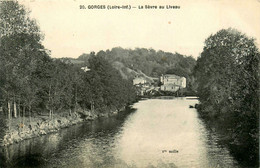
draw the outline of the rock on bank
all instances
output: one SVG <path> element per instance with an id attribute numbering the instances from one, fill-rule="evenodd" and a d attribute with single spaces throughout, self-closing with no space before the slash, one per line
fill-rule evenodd
<path id="1" fill-rule="evenodd" d="M 10 122 L 6 121 L 7 128 L 4 130 L 6 130 L 4 136 L 3 136 L 1 141 L 0 146 L 6 146 L 23 140 L 32 138 L 47 134 L 48 133 L 56 132 L 62 128 L 64 128 L 82 122 L 86 120 L 94 119 L 94 116 L 84 117 L 82 117 L 82 115 L 78 113 L 73 113 L 70 115 L 64 116 L 60 116 L 56 115 L 51 119 L 47 116 L 42 116 L 32 117 L 30 122 L 30 118 L 22 118 L 12 119 Z"/>

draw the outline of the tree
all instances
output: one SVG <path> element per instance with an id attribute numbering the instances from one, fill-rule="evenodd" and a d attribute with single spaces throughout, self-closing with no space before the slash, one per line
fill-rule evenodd
<path id="1" fill-rule="evenodd" d="M 82 99 L 81 106 L 89 108 L 92 112 L 103 113 L 108 113 L 115 110 L 119 110 L 123 107 L 132 102 L 135 98 L 135 91 L 132 85 L 132 81 L 124 80 L 119 72 L 119 71 L 115 69 L 107 59 L 108 58 L 105 52 L 101 51 L 96 56 L 93 52 L 89 60 L 89 65 L 90 71 L 85 72 L 83 75 L 83 87 L 81 87 L 81 95 Z"/>
<path id="2" fill-rule="evenodd" d="M 258 48 L 256 47 L 254 39 L 250 38 L 234 29 L 222 29 L 215 34 L 206 39 L 203 51 L 197 61 L 197 64 L 195 68 L 196 79 L 198 83 L 198 93 L 201 106 L 200 111 L 203 116 L 219 121 L 229 132 L 232 141 L 241 143 L 246 151 L 253 151 L 257 154 L 258 144 L 258 130 L 259 90 L 259 62 L 260 56 Z M 257 158 L 249 154 L 251 161 Z"/>
<path id="3" fill-rule="evenodd" d="M 41 53 L 44 48 L 41 44 L 42 36 L 37 25 L 35 21 L 29 18 L 29 12 L 21 5 L 16 1 L 0 1 L 0 46 L 1 72 L 3 72 L 2 80 L 0 88 L 4 98 L 7 105 L 9 119 L 11 116 L 11 103 L 14 107 L 13 110 L 15 118 L 17 116 L 17 112 L 16 107 L 17 99 L 22 100 L 21 96 L 24 96 L 24 100 L 28 100 L 27 103 L 28 108 L 30 109 L 31 100 L 33 100 L 36 92 L 35 87 L 31 85 L 32 81 L 31 75 L 35 69 L 37 60 L 38 59 L 37 54 Z M 27 92 L 22 91 L 27 89 Z"/>
<path id="4" fill-rule="evenodd" d="M 17 1 L 1 1 L 0 4 L 0 38 L 4 36 L 10 36 L 16 34 L 24 33 L 25 34 L 30 34 L 36 36 L 41 36 L 42 39 L 42 37 L 39 28 L 36 23 L 37 22 L 29 17 L 30 11 L 26 10 L 24 6 L 20 5 Z"/>

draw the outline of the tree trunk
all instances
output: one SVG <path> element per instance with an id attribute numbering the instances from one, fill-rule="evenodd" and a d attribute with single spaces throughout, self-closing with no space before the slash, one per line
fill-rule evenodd
<path id="1" fill-rule="evenodd" d="M 18 116 L 20 119 L 21 115 L 21 111 L 20 113 L 21 109 L 21 106 L 20 99 L 19 97 L 18 104 Z"/>
<path id="2" fill-rule="evenodd" d="M 31 105 L 29 105 L 28 114 L 29 112 L 29 121 L 31 125 Z"/>
<path id="3" fill-rule="evenodd" d="M 53 119 L 54 110 L 53 103 L 54 105 L 53 100 L 54 99 L 51 99 L 51 119 Z"/>
<path id="4" fill-rule="evenodd" d="M 52 115 L 51 108 L 49 111 L 49 117 L 51 120 Z"/>
<path id="5" fill-rule="evenodd" d="M 10 121 L 11 117 L 11 103 L 9 99 L 8 101 L 8 118 Z"/>
<path id="6" fill-rule="evenodd" d="M 76 113 L 77 109 L 77 85 L 75 88 L 75 104 L 74 113 Z"/>
<path id="7" fill-rule="evenodd" d="M 23 112 L 22 119 L 23 117 L 22 121 L 23 125 L 23 130 L 24 128 L 24 120 L 25 110 L 25 106 L 23 106 Z"/>
<path id="8" fill-rule="evenodd" d="M 94 113 L 94 101 L 91 101 L 91 112 L 93 116 Z"/>
<path id="9" fill-rule="evenodd" d="M 48 109 L 49 107 L 49 117 L 51 120 L 52 114 L 51 108 L 52 110 L 51 105 L 52 107 L 51 102 L 51 85 L 49 88 L 48 97 L 49 95 L 48 99 L 49 103 L 48 101 L 49 105 Z"/>
<path id="10" fill-rule="evenodd" d="M 13 109 L 14 114 L 14 118 L 17 118 L 17 112 L 16 101 L 14 97 L 14 107 L 13 105 L 14 111 Z"/>
<path id="11" fill-rule="evenodd" d="M 22 116 L 23 120 L 23 125 L 24 123 L 25 111 L 25 106 L 23 106 L 23 112 Z"/>

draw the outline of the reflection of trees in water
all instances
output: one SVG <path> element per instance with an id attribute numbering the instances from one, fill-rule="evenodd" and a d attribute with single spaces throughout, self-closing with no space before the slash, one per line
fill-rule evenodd
<path id="1" fill-rule="evenodd" d="M 83 149 L 87 152 L 86 155 L 87 156 L 92 153 L 93 157 L 89 156 L 89 161 L 94 163 L 101 164 L 107 164 L 114 160 L 115 160 L 110 153 L 112 153 L 111 149 L 115 144 L 114 142 L 116 134 L 120 131 L 125 119 L 129 113 L 133 112 L 135 110 L 127 110 L 127 111 L 112 117 L 108 118 L 99 119 L 89 122 L 69 127 L 70 128 L 63 129 L 56 133 L 52 133 L 47 135 L 31 139 L 25 140 L 15 144 L 2 148 L 1 153 L 1 162 L 0 166 L 7 167 L 23 166 L 34 167 L 38 164 L 43 165 L 60 164 L 55 158 L 62 158 L 67 162 L 67 153 L 72 154 L 75 152 L 79 152 Z M 83 158 L 75 160 L 85 162 Z M 100 162 L 98 162 L 98 157 L 100 158 Z M 32 165 L 29 164 L 31 161 Z"/>
<path id="2" fill-rule="evenodd" d="M 100 119 L 81 125 L 80 128 L 72 130 L 66 129 L 72 134 L 68 137 L 72 139 L 66 144 L 62 143 L 68 147 L 63 147 L 63 150 L 58 150 L 55 154 L 60 162 L 58 164 L 55 157 L 48 161 L 52 164 L 71 166 L 82 167 L 102 167 L 106 166 L 110 167 L 120 162 L 114 155 L 113 150 L 116 144 L 115 140 L 117 139 L 116 136 L 119 135 L 120 130 L 128 113 L 133 112 L 132 110 L 120 114 L 113 117 Z M 67 145 L 73 145 L 72 147 Z"/>
<path id="3" fill-rule="evenodd" d="M 56 141 L 49 141 L 48 136 L 44 136 L 40 137 L 26 140 L 7 146 L 3 147 L 3 151 L 1 155 L 3 156 L 3 162 L 2 161 L 0 165 L 1 167 L 4 162 L 5 165 L 2 166 L 13 167 L 20 166 L 30 167 L 30 161 L 32 164 L 32 168 L 34 164 L 40 163 L 41 164 L 45 161 L 44 157 L 48 155 L 50 146 L 54 147 L 57 143 L 54 142 Z M 52 136 L 54 135 L 49 135 Z"/>
<path id="4" fill-rule="evenodd" d="M 245 164 L 246 165 L 249 163 L 241 163 L 241 162 L 237 154 L 233 151 L 237 149 L 232 148 L 232 142 L 228 136 L 228 132 L 224 125 L 219 125 L 218 121 L 211 121 L 213 120 L 207 121 L 203 119 L 199 119 L 201 120 L 201 124 L 203 124 L 206 129 L 206 134 L 207 145 L 209 146 L 208 149 L 211 149 L 208 156 L 215 156 L 215 153 L 221 153 L 226 156 L 230 156 L 231 158 L 235 158 L 236 162 L 236 166 Z M 234 160 L 235 159 L 224 158 L 225 160 L 225 162 L 223 161 L 222 163 L 224 164 L 225 163 L 230 160 Z M 248 151 L 244 151 L 243 152 L 245 155 L 241 157 L 247 157 L 248 153 Z M 224 165 L 221 166 L 225 167 L 225 165 Z M 238 147 L 237 147 L 235 148 L 240 148 Z M 221 158 L 219 159 L 224 159 L 222 158 Z"/>

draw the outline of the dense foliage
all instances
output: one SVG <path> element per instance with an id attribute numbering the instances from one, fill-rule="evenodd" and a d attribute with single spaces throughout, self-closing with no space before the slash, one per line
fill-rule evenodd
<path id="1" fill-rule="evenodd" d="M 197 64 L 195 68 L 196 77 L 198 84 L 198 92 L 200 103 L 200 108 L 199 108 L 201 116 L 208 119 L 209 121 L 217 123 L 218 127 L 225 132 L 226 138 L 228 138 L 233 149 L 239 150 L 242 160 L 248 159 L 252 165 L 257 164 L 258 156 L 258 129 L 259 107 L 259 63 L 260 55 L 258 49 L 255 44 L 254 39 L 250 38 L 243 34 L 233 29 L 220 30 L 220 31 L 206 39 L 204 49 L 197 61 Z"/>
<path id="2" fill-rule="evenodd" d="M 139 48 L 133 49 L 135 50 L 129 49 L 124 49 L 120 47 L 117 47 L 110 50 L 102 51 L 98 52 L 106 57 L 109 62 L 116 68 L 120 70 L 121 74 L 126 78 L 132 79 L 136 76 L 130 73 L 132 70 L 139 73 L 144 74 L 149 77 L 153 77 L 158 78 L 163 74 L 174 74 L 179 76 L 183 76 L 187 78 L 187 87 L 189 91 L 194 92 L 195 90 L 193 86 L 194 84 L 194 78 L 192 74 L 192 71 L 196 63 L 196 61 L 193 57 L 189 56 L 185 56 L 178 53 L 174 53 L 166 52 L 160 50 L 156 51 L 153 49 Z M 73 60 L 71 61 L 77 63 L 80 61 L 84 61 L 87 65 L 91 54 L 87 54 L 83 53 L 85 54 L 80 55 L 77 60 Z"/>
<path id="3" fill-rule="evenodd" d="M 89 60 L 89 66 L 90 70 L 83 74 L 83 81 L 84 83 L 82 89 L 85 97 L 81 103 L 82 106 L 92 109 L 95 108 L 95 110 L 102 112 L 107 111 L 104 109 L 111 109 L 112 111 L 116 110 L 120 110 L 120 108 L 124 107 L 129 103 L 133 102 L 136 98 L 136 94 L 134 86 L 132 85 L 132 81 L 130 80 L 123 79 L 119 72 L 110 64 L 106 57 L 101 54 L 97 54 L 96 57 L 93 52 Z"/>
<path id="4" fill-rule="evenodd" d="M 185 76 L 189 75 L 192 71 L 192 70 L 196 63 L 195 59 L 190 56 L 189 57 L 182 55 L 178 53 L 172 54 L 174 53 L 165 52 L 160 50 L 158 51 L 153 50 L 155 49 L 137 48 L 133 50 L 131 49 L 125 49 L 118 47 L 117 48 L 113 48 L 110 50 L 102 51 L 103 54 L 109 57 L 109 59 L 113 62 L 117 61 L 122 62 L 125 66 L 134 70 L 140 70 L 144 73 L 149 76 L 156 77 L 161 76 L 159 75 L 164 74 L 168 71 L 174 73 L 178 73 L 175 75 L 180 75 Z M 77 59 L 82 61 L 86 61 L 88 60 L 90 55 L 88 54 L 83 54 Z"/>
<path id="5" fill-rule="evenodd" d="M 118 110 L 135 100 L 135 91 L 132 85 L 132 81 L 122 79 L 118 71 L 112 67 L 108 61 L 102 56 L 92 54 L 89 59 L 89 66 L 91 70 L 86 72 L 82 70 L 80 66 L 76 66 L 67 60 L 51 59 L 48 52 L 41 43 L 43 37 L 36 23 L 29 16 L 29 12 L 21 5 L 16 1 L 2 1 L 0 5 L 0 23 L 1 27 L 0 46 L 0 92 L 2 105 L 6 114 L 8 114 L 8 118 L 20 116 L 29 116 L 46 113 L 52 117 L 54 112 L 75 111 L 80 109 L 91 110 L 96 113 L 110 112 L 114 110 Z"/>

